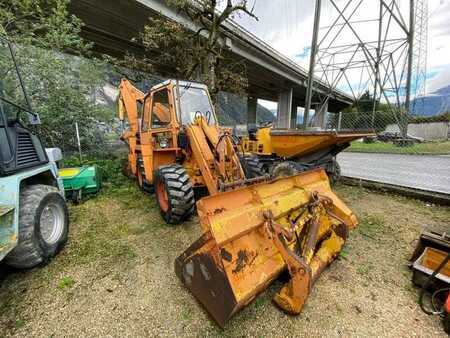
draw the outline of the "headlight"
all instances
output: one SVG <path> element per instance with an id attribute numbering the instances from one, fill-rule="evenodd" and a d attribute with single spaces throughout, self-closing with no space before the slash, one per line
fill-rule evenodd
<path id="1" fill-rule="evenodd" d="M 161 138 L 159 141 L 159 147 L 162 148 L 167 148 L 168 146 L 168 139 L 165 138 Z"/>

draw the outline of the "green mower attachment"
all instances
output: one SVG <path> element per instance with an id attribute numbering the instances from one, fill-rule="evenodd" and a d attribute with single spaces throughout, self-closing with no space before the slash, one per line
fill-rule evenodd
<path id="1" fill-rule="evenodd" d="M 98 168 L 95 164 L 91 166 L 86 166 L 70 168 L 63 168 L 59 169 L 59 177 L 62 179 L 64 187 L 66 197 L 76 203 L 80 202 L 84 196 L 98 193 L 101 188 L 101 179 Z"/>

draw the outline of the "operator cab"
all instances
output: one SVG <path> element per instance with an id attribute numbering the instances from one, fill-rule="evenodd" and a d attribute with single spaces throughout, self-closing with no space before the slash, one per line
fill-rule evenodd
<path id="1" fill-rule="evenodd" d="M 176 84 L 174 93 L 177 104 L 177 109 L 179 121 L 181 125 L 185 125 L 193 123 L 198 116 L 204 116 L 209 125 L 216 125 L 217 121 L 212 103 L 208 91 L 207 86 L 199 83 L 189 82 L 182 82 L 178 81 L 178 87 Z"/>
<path id="2" fill-rule="evenodd" d="M 33 113 L 21 78 L 12 45 L 0 37 L 0 63 L 1 67 L 0 72 L 0 176 L 10 175 L 18 171 L 40 165 L 48 162 L 44 147 L 38 137 L 31 132 L 27 127 L 23 118 L 28 115 L 29 119 L 29 124 L 39 124 L 39 118 L 37 114 Z"/>
<path id="3" fill-rule="evenodd" d="M 200 83 L 174 80 L 168 80 L 151 88 L 150 92 L 153 96 L 153 100 L 150 99 L 151 94 L 147 94 L 144 105 L 144 111 L 152 112 L 149 114 L 143 114 L 142 126 L 148 126 L 152 129 L 168 128 L 171 124 L 171 111 L 172 103 L 176 108 L 175 112 L 178 124 L 184 126 L 195 122 L 195 119 L 200 116 L 204 116 L 209 125 L 217 125 L 217 120 L 208 90 L 206 86 Z"/>

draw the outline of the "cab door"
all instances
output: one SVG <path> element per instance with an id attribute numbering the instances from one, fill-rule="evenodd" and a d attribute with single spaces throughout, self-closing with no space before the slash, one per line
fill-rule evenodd
<path id="1" fill-rule="evenodd" d="M 141 140 L 142 148 L 142 154 L 146 178 L 149 183 L 153 183 L 153 174 L 156 169 L 163 165 L 171 164 L 175 163 L 178 150 L 176 133 L 177 125 L 175 114 L 175 108 L 172 90 L 169 86 L 167 86 L 152 92 L 146 98 L 144 102 L 144 110 L 142 124 L 142 136 Z"/>

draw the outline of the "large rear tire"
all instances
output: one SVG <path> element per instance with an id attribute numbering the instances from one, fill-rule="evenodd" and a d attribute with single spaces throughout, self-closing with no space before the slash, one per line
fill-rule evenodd
<path id="1" fill-rule="evenodd" d="M 265 175 L 266 173 L 263 167 L 263 165 L 259 160 L 257 156 L 250 155 L 246 155 L 244 156 L 240 156 L 240 161 L 247 179 L 260 177 Z"/>
<path id="2" fill-rule="evenodd" d="M 67 205 L 57 188 L 45 185 L 33 185 L 23 188 L 20 194 L 19 211 L 19 229 L 18 244 L 5 259 L 6 263 L 11 266 L 18 268 L 31 268 L 40 264 L 44 264 L 51 260 L 62 248 L 67 241 L 69 229 L 69 219 Z"/>
<path id="3" fill-rule="evenodd" d="M 181 165 L 175 164 L 160 167 L 156 172 L 154 178 L 154 182 L 156 197 L 160 210 L 162 216 L 166 223 L 173 224 L 179 224 L 191 217 L 194 213 L 195 209 L 195 200 L 193 188 L 186 170 Z"/>

